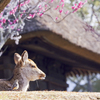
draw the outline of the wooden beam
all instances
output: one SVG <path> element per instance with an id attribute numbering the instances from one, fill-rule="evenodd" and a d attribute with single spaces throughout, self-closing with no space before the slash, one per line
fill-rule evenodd
<path id="1" fill-rule="evenodd" d="M 67 40 L 63 39 L 60 35 L 57 35 L 57 34 L 47 30 L 46 31 L 42 30 L 41 31 L 37 31 L 29 32 L 25 34 L 22 34 L 23 39 L 22 37 L 20 40 L 20 44 L 23 43 L 25 43 L 27 41 L 32 40 L 30 39 L 35 40 L 33 38 L 37 37 L 40 38 L 44 39 L 44 41 L 49 43 L 53 44 L 53 45 L 63 49 L 63 50 L 70 51 L 70 52 L 83 57 L 87 59 L 91 59 L 89 60 L 94 61 L 100 64 L 100 54 L 97 54 L 84 48 L 79 47 L 81 46 L 76 46 L 75 44 L 71 43 Z M 6 45 L 11 45 L 15 46 L 15 42 L 10 40 L 6 42 Z"/>
<path id="2" fill-rule="evenodd" d="M 52 58 L 56 59 L 62 62 L 63 63 L 68 65 L 72 68 L 81 69 L 95 71 L 93 72 L 97 71 L 98 72 L 99 71 L 100 73 L 100 67 L 99 69 L 100 64 L 98 64 L 87 59 L 83 58 L 79 56 L 72 57 L 74 56 L 73 52 L 72 54 L 68 52 L 67 54 L 67 52 L 59 51 L 59 52 L 58 54 L 58 49 L 55 51 L 46 49 L 46 48 L 41 47 L 37 45 L 31 44 L 27 44 L 29 45 L 19 45 L 19 47 L 29 50 L 34 51 L 38 53 L 46 56 Z M 66 54 L 64 56 L 60 54 L 63 52 L 63 54 Z"/>
<path id="3" fill-rule="evenodd" d="M 46 79 L 43 81 L 46 81 L 50 83 L 61 87 L 66 88 L 68 87 L 68 84 L 66 84 L 66 81 L 64 82 L 54 78 L 49 76 L 46 76 Z"/>

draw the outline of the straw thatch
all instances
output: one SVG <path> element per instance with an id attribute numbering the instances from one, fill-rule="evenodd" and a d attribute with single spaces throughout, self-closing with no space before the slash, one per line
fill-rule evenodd
<path id="1" fill-rule="evenodd" d="M 63 36 L 61 37 L 63 38 L 78 46 L 82 46 L 80 47 L 85 48 L 92 51 L 93 52 L 100 54 L 100 40 L 99 42 L 100 38 L 98 34 L 97 36 L 97 33 L 92 29 L 93 28 L 82 21 L 82 20 L 75 16 L 75 14 L 70 14 L 70 15 L 66 17 L 66 19 L 59 23 L 57 23 L 53 22 L 48 16 L 41 17 L 43 18 L 38 17 L 34 18 L 31 22 L 26 21 L 26 25 L 23 32 L 25 33 L 34 31 L 39 30 L 49 30 L 55 33 L 56 34 Z"/>

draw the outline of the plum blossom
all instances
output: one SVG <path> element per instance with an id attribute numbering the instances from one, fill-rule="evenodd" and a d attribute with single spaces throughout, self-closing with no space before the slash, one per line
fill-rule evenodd
<path id="1" fill-rule="evenodd" d="M 62 8 L 61 10 L 59 10 L 60 15 L 63 11 Z"/>
<path id="2" fill-rule="evenodd" d="M 54 9 L 56 10 L 61 6 L 57 5 L 58 6 Z"/>
<path id="3" fill-rule="evenodd" d="M 83 5 L 88 1 L 86 0 L 84 1 L 86 2 L 82 2 L 82 1 L 77 4 L 74 4 L 74 6 L 72 6 L 73 11 L 74 9 L 73 13 L 77 11 L 79 9 L 83 7 Z"/>
<path id="4" fill-rule="evenodd" d="M 53 7 L 50 5 L 53 5 L 54 1 L 58 1 L 56 0 L 41 0 L 34 5 L 31 0 L 12 0 L 10 2 L 0 14 L 0 34 L 2 34 L 2 45 L 10 38 L 10 39 L 15 40 L 15 43 L 18 44 L 21 37 L 19 34 L 23 29 L 25 25 L 25 20 L 30 20 L 36 16 L 42 17 L 46 12 L 47 11 L 51 8 Z M 59 19 L 61 18 L 57 17 L 63 13 L 65 16 L 69 14 L 69 12 L 66 8 L 66 11 L 64 11 L 65 7 L 65 2 L 66 4 L 65 0 L 59 0 L 55 7 L 54 6 L 53 10 L 58 12 L 59 15 L 57 15 L 53 18 L 55 19 L 52 18 L 52 13 L 49 15 L 55 22 L 59 22 Z M 74 10 L 70 13 L 74 12 L 73 13 L 75 12 L 84 5 L 87 1 L 87 0 L 84 1 L 86 2 L 82 2 L 82 1 L 77 4 L 74 4 L 74 6 L 72 6 L 72 10 Z M 3 37 L 4 32 L 7 36 Z M 0 46 L 0 50 L 1 48 L 2 46 Z M 20 3 L 18 2 L 20 1 Z"/>

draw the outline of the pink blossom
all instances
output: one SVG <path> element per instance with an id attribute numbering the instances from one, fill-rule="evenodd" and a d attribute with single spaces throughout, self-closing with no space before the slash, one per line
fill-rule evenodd
<path id="1" fill-rule="evenodd" d="M 56 17 L 56 21 L 58 18 L 59 17 Z"/>
<path id="2" fill-rule="evenodd" d="M 8 21 L 11 26 L 13 24 L 9 19 Z"/>
<path id="3" fill-rule="evenodd" d="M 23 12 L 25 13 L 25 9 Z"/>
<path id="4" fill-rule="evenodd" d="M 44 9 L 43 14 L 45 11 Z"/>
<path id="5" fill-rule="evenodd" d="M 75 8 L 77 5 L 78 4 L 74 4 Z"/>
<path id="6" fill-rule="evenodd" d="M 22 29 L 17 29 L 19 31 Z"/>
<path id="7" fill-rule="evenodd" d="M 69 12 L 70 11 L 66 11 L 65 14 L 67 15 Z"/>
<path id="8" fill-rule="evenodd" d="M 3 13 L 1 11 L 0 15 L 0 19 L 2 17 Z"/>
<path id="9" fill-rule="evenodd" d="M 41 5 L 38 7 L 41 8 Z"/>
<path id="10" fill-rule="evenodd" d="M 11 11 L 10 10 L 10 14 L 14 14 L 18 8 L 19 7 L 24 6 L 24 5 L 29 3 L 31 1 L 29 0 L 26 1 L 17 6 Z"/>
<path id="11" fill-rule="evenodd" d="M 40 12 L 44 9 L 42 8 L 40 8 L 39 11 Z"/>
<path id="12" fill-rule="evenodd" d="M 6 23 L 6 19 L 3 19 L 2 22 L 5 23 Z"/>
<path id="13" fill-rule="evenodd" d="M 63 11 L 64 10 L 59 10 L 60 15 Z"/>
<path id="14" fill-rule="evenodd" d="M 84 4 L 82 1 L 77 4 L 79 5 L 75 4 L 73 5 L 75 6 L 72 6 L 73 11 L 74 9 L 73 14 L 75 12 L 84 5 L 87 1 L 88 0 L 85 0 Z"/>
<path id="15" fill-rule="evenodd" d="M 10 10 L 10 15 L 14 14 L 18 8 L 18 6 L 16 6 L 11 12 Z"/>
<path id="16" fill-rule="evenodd" d="M 61 0 L 60 3 L 64 3 L 64 0 Z"/>
<path id="17" fill-rule="evenodd" d="M 20 7 L 24 5 L 24 4 L 21 3 L 19 6 Z"/>
<path id="18" fill-rule="evenodd" d="M 64 0 L 61 0 L 61 2 L 64 2 Z"/>
<path id="19" fill-rule="evenodd" d="M 72 5 L 72 9 L 75 9 L 74 5 L 73 7 Z"/>
<path id="20" fill-rule="evenodd" d="M 54 9 L 56 10 L 61 6 L 57 5 L 58 6 Z"/>
<path id="21" fill-rule="evenodd" d="M 47 5 L 44 6 L 47 7 Z"/>
<path id="22" fill-rule="evenodd" d="M 3 28 L 1 24 L 0 23 L 0 28 Z"/>
<path id="23" fill-rule="evenodd" d="M 80 8 L 84 5 L 82 4 L 84 3 L 80 2 L 77 7 Z"/>
<path id="24" fill-rule="evenodd" d="M 53 3 L 54 0 L 51 0 L 50 3 Z"/>
<path id="25" fill-rule="evenodd" d="M 16 22 L 16 20 L 14 20 L 13 23 L 14 25 Z"/>
<path id="26" fill-rule="evenodd" d="M 64 2 L 62 5 L 62 9 L 64 6 Z"/>
<path id="27" fill-rule="evenodd" d="M 43 13 L 42 12 L 39 16 L 41 17 L 42 15 L 43 17 Z"/>
<path id="28" fill-rule="evenodd" d="M 26 3 L 24 4 L 28 4 L 30 1 L 30 0 L 28 0 L 24 2 Z"/>
<path id="29" fill-rule="evenodd" d="M 12 15 L 12 11 L 10 11 L 10 15 Z"/>
<path id="30" fill-rule="evenodd" d="M 73 12 L 73 13 L 77 11 L 79 8 L 75 8 Z"/>
<path id="31" fill-rule="evenodd" d="M 11 26 L 11 29 L 14 29 L 14 26 Z"/>
<path id="32" fill-rule="evenodd" d="M 77 4 L 74 4 L 74 6 L 72 6 L 72 10 L 73 9 L 77 8 Z"/>
<path id="33" fill-rule="evenodd" d="M 28 15 L 32 18 L 34 18 L 36 14 L 30 14 Z"/>
<path id="34" fill-rule="evenodd" d="M 28 15 L 32 17 L 32 14 L 30 14 Z"/>
<path id="35" fill-rule="evenodd" d="M 47 10 L 47 5 L 45 5 L 45 10 Z"/>
<path id="36" fill-rule="evenodd" d="M 24 14 L 20 14 L 20 17 L 24 16 L 22 15 Z"/>
<path id="37" fill-rule="evenodd" d="M 87 0 L 85 0 L 84 4 L 87 3 Z M 93 1 L 94 1 L 95 0 L 93 0 Z"/>

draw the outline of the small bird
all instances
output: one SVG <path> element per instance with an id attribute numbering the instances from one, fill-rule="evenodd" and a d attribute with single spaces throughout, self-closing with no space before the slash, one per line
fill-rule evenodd
<path id="1" fill-rule="evenodd" d="M 17 79 L 16 79 L 13 84 L 12 86 L 12 90 L 17 90 L 19 88 L 19 84 Z"/>
<path id="2" fill-rule="evenodd" d="M 16 79 L 13 84 L 7 84 L 7 87 L 5 87 L 9 90 L 7 91 L 13 91 L 18 89 L 19 87 L 18 79 Z"/>

